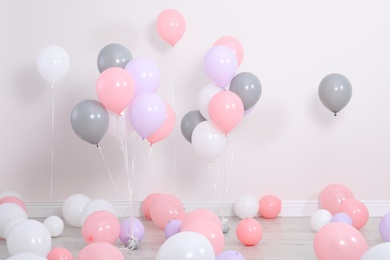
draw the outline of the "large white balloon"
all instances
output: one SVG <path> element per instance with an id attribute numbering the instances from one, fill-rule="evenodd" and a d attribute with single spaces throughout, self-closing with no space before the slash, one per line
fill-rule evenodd
<path id="1" fill-rule="evenodd" d="M 313 230 L 317 232 L 318 230 L 327 224 L 331 222 L 332 216 L 332 214 L 327 210 L 323 209 L 319 209 L 312 214 L 310 218 L 310 224 Z"/>
<path id="2" fill-rule="evenodd" d="M 218 158 L 223 151 L 225 150 L 226 146 L 226 136 L 221 132 L 211 125 L 210 121 L 203 121 L 196 126 L 193 131 L 191 139 L 193 148 L 195 153 L 199 155 L 205 159 L 212 161 Z"/>
<path id="3" fill-rule="evenodd" d="M 10 255 L 14 255 L 20 253 L 32 253 L 47 257 L 46 256 L 50 251 L 52 243 L 52 240 L 49 232 L 45 226 L 41 222 L 32 219 L 28 219 L 28 220 L 21 222 L 12 228 L 8 235 L 7 242 L 7 248 Z"/>
<path id="4" fill-rule="evenodd" d="M 386 260 L 390 259 L 390 242 L 385 242 L 376 245 L 370 248 L 366 251 L 361 258 L 361 260 Z"/>
<path id="5" fill-rule="evenodd" d="M 12 203 L 3 203 L 5 204 L 0 204 L 0 237 L 4 239 L 4 226 L 8 220 L 9 220 L 14 217 L 22 217 L 26 219 L 28 218 L 27 214 L 21 207 L 16 204 Z"/>
<path id="6" fill-rule="evenodd" d="M 258 199 L 254 196 L 250 194 L 241 194 L 236 200 L 234 204 L 234 210 L 237 216 L 242 219 L 247 218 L 252 218 L 256 216 L 259 210 L 259 206 Z"/>
<path id="7" fill-rule="evenodd" d="M 62 209 L 62 211 L 64 218 L 71 226 L 76 227 L 82 227 L 82 219 L 81 214 L 84 207 L 91 199 L 88 197 L 82 194 L 74 194 L 70 196 L 64 201 L 64 203 Z"/>
<path id="8" fill-rule="evenodd" d="M 62 233 L 64 229 L 64 223 L 60 217 L 56 216 L 49 216 L 49 217 L 45 219 L 43 223 L 44 225 L 48 230 L 51 236 L 52 237 L 56 237 L 62 234 Z"/>
<path id="9" fill-rule="evenodd" d="M 156 260 L 183 260 L 187 259 L 206 260 L 215 260 L 215 253 L 213 248 L 209 240 L 204 236 L 196 232 L 184 231 L 175 234 L 167 239 L 162 245 L 159 249 L 157 253 Z"/>
<path id="10" fill-rule="evenodd" d="M 40 255 L 39 255 L 32 253 L 19 253 L 17 254 L 16 254 L 7 258 L 6 260 L 47 260 L 47 258 Z"/>
<path id="11" fill-rule="evenodd" d="M 57 83 L 60 80 L 66 75 L 69 69 L 70 63 L 70 59 L 68 54 L 65 49 L 59 46 L 55 45 L 51 45 L 42 49 L 38 55 L 37 62 L 37 66 L 38 70 L 41 75 L 48 83 L 53 84 Z"/>
<path id="12" fill-rule="evenodd" d="M 114 207 L 109 201 L 101 199 L 95 199 L 90 201 L 84 206 L 84 207 L 81 214 L 82 222 L 83 224 L 85 220 L 85 219 L 91 214 L 97 211 L 107 211 L 115 215 L 116 217 L 116 211 Z"/>

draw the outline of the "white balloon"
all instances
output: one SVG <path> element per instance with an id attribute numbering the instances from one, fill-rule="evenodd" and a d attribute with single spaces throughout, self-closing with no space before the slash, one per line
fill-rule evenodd
<path id="1" fill-rule="evenodd" d="M 17 254 L 16 254 L 7 258 L 6 260 L 47 260 L 47 258 L 33 253 L 19 253 Z"/>
<path id="2" fill-rule="evenodd" d="M 3 227 L 3 234 L 5 239 L 7 239 L 10 231 L 18 224 L 23 221 L 26 221 L 27 219 L 28 218 L 24 217 L 17 216 L 10 219 L 6 222 L 5 223 Z"/>
<path id="3" fill-rule="evenodd" d="M 57 83 L 61 79 L 66 75 L 69 69 L 70 63 L 70 59 L 68 54 L 65 49 L 59 46 L 55 45 L 51 45 L 42 49 L 38 55 L 37 62 L 37 66 L 38 70 L 41 75 L 48 83 L 53 84 Z"/>
<path id="4" fill-rule="evenodd" d="M 116 217 L 116 212 L 114 207 L 109 201 L 101 199 L 96 199 L 88 202 L 84 207 L 81 214 L 82 222 L 83 224 L 85 220 L 90 214 L 91 214 L 97 211 L 107 211 L 115 215 Z"/>
<path id="5" fill-rule="evenodd" d="M 66 222 L 70 224 L 71 226 L 76 227 L 82 227 L 82 219 L 81 214 L 84 207 L 91 199 L 88 197 L 82 194 L 74 194 L 70 196 L 69 196 L 64 202 L 62 209 L 63 216 Z"/>
<path id="6" fill-rule="evenodd" d="M 21 207 L 16 204 L 12 203 L 2 203 L 4 204 L 0 204 L 0 237 L 4 238 L 4 226 L 7 221 L 14 217 L 23 217 L 27 219 L 28 217 L 26 212 Z"/>
<path id="7" fill-rule="evenodd" d="M 187 259 L 206 260 L 215 260 L 215 253 L 213 248 L 211 244 L 208 239 L 204 236 L 196 232 L 183 231 L 175 234 L 167 239 L 162 245 L 159 249 L 157 253 L 156 260 L 183 260 Z"/>
<path id="8" fill-rule="evenodd" d="M 22 196 L 18 193 L 14 191 L 3 191 L 5 192 L 1 192 L 0 195 L 0 199 L 4 198 L 9 196 L 18 198 L 23 201 Z"/>
<path id="9" fill-rule="evenodd" d="M 110 111 L 109 112 L 109 122 L 108 133 L 120 141 L 126 140 L 134 131 L 134 130 L 130 122 L 130 121 L 125 113 L 123 115 L 117 116 L 119 115 Z M 125 111 L 127 111 L 126 108 Z"/>
<path id="10" fill-rule="evenodd" d="M 390 259 L 390 242 L 385 242 L 376 245 L 368 249 L 369 250 L 365 252 L 361 258 L 361 260 L 386 260 Z"/>
<path id="11" fill-rule="evenodd" d="M 7 240 L 7 248 L 10 255 L 14 255 L 20 253 L 25 253 L 25 252 L 37 254 L 46 257 L 50 251 L 52 243 L 52 240 L 49 232 L 45 226 L 41 222 L 32 219 L 28 219 L 28 220 L 21 222 L 13 227 L 11 231 L 9 232 Z"/>
<path id="12" fill-rule="evenodd" d="M 45 219 L 43 223 L 44 225 L 48 230 L 52 238 L 53 237 L 57 237 L 62 234 L 62 233 L 64 229 L 64 223 L 62 219 L 60 217 L 56 216 L 49 216 L 49 217 Z"/>
<path id="13" fill-rule="evenodd" d="M 203 121 L 196 126 L 193 131 L 191 138 L 193 148 L 195 153 L 206 159 L 210 161 L 217 159 L 220 155 L 226 148 L 226 136 L 221 132 L 211 125 L 210 121 Z"/>
<path id="14" fill-rule="evenodd" d="M 209 120 L 210 119 L 208 111 L 210 101 L 214 95 L 223 90 L 223 89 L 217 86 L 210 84 L 202 88 L 198 95 L 197 100 L 198 109 L 203 117 L 207 120 Z"/>
<path id="15" fill-rule="evenodd" d="M 247 218 L 252 218 L 256 216 L 259 210 L 259 204 L 258 199 L 254 196 L 250 194 L 243 194 L 237 198 L 234 204 L 234 210 L 237 216 L 242 219 Z"/>
<path id="16" fill-rule="evenodd" d="M 327 210 L 323 209 L 319 209 L 312 214 L 310 218 L 310 224 L 313 230 L 317 232 L 318 230 L 330 222 L 332 218 L 332 214 Z"/>

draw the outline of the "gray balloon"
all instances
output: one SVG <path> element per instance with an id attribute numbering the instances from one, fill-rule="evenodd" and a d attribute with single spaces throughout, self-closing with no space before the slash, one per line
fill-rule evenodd
<path id="1" fill-rule="evenodd" d="M 348 104 L 352 96 L 352 87 L 350 81 L 343 75 L 337 73 L 333 73 L 328 75 L 322 79 L 319 85 L 318 92 L 319 97 L 323 105 L 332 112 L 336 115 L 340 111 Z"/>
<path id="2" fill-rule="evenodd" d="M 231 81 L 229 89 L 231 91 L 238 95 L 242 101 L 244 106 L 244 111 L 245 111 L 252 107 L 257 103 L 261 96 L 262 92 L 262 87 L 260 82 L 256 75 L 249 72 L 241 72 L 234 77 Z"/>
<path id="3" fill-rule="evenodd" d="M 111 43 L 102 48 L 98 55 L 97 62 L 98 69 L 100 73 L 104 71 L 105 69 L 113 67 L 117 67 L 124 68 L 127 64 L 133 58 L 131 53 L 127 48 L 120 44 L 116 43 Z"/>
<path id="4" fill-rule="evenodd" d="M 188 112 L 183 118 L 181 122 L 181 131 L 186 140 L 192 143 L 192 134 L 195 127 L 200 123 L 207 120 L 201 115 L 201 114 L 199 110 L 195 110 Z"/>
<path id="5" fill-rule="evenodd" d="M 98 144 L 107 131 L 109 124 L 109 115 L 105 107 L 99 102 L 95 100 L 84 100 L 77 104 L 72 111 L 71 116 L 71 124 L 74 131 L 81 139 L 91 144 Z"/>

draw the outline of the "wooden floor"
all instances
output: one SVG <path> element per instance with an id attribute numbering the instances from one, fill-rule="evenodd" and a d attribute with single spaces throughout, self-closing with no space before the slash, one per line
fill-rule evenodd
<path id="1" fill-rule="evenodd" d="M 235 229 L 239 221 L 237 217 L 231 217 L 227 223 L 231 230 L 225 235 L 225 250 L 235 250 L 241 253 L 247 260 L 250 259 L 297 259 L 301 260 L 310 259 L 316 259 L 313 247 L 313 241 L 315 233 L 310 226 L 310 222 L 308 217 L 280 217 L 269 220 L 261 218 L 255 218 L 262 224 L 263 230 L 263 236 L 261 242 L 254 246 L 244 246 L 238 240 L 235 233 Z M 145 219 L 140 219 L 145 227 L 145 235 L 138 248 L 132 251 L 124 251 L 125 259 L 154 259 L 159 248 L 165 240 L 163 230 L 157 228 L 152 221 Z M 59 237 L 53 238 L 52 246 L 68 248 L 72 253 L 75 259 L 79 251 L 86 245 L 81 235 L 81 228 L 71 227 L 65 223 L 65 230 Z M 370 247 L 382 242 L 378 229 L 380 218 L 371 218 L 365 226 L 360 230 L 365 237 Z M 0 240 L 0 259 L 5 259 L 9 256 L 6 245 L 6 241 Z M 115 245 L 119 248 L 123 245 L 119 242 Z"/>

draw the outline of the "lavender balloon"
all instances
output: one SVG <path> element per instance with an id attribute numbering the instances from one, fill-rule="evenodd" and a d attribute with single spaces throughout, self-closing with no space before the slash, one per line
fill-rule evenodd
<path id="1" fill-rule="evenodd" d="M 122 221 L 120 225 L 120 233 L 119 238 L 121 242 L 127 245 L 128 243 L 131 239 L 135 239 L 139 242 L 141 242 L 144 236 L 144 226 L 141 221 L 137 218 L 133 217 L 131 217 Z"/>
<path id="2" fill-rule="evenodd" d="M 155 63 L 151 59 L 141 57 L 133 59 L 126 65 L 124 69 L 131 75 L 134 81 L 135 87 L 135 95 L 145 92 L 155 92 L 160 84 L 160 73 L 159 69 Z"/>
<path id="3" fill-rule="evenodd" d="M 390 242 L 390 213 L 388 213 L 382 217 L 380 221 L 378 229 L 379 229 L 379 232 L 383 241 L 388 242 Z"/>
<path id="4" fill-rule="evenodd" d="M 241 254 L 238 252 L 234 250 L 227 250 L 222 252 L 218 255 L 216 256 L 216 260 L 245 260 L 245 257 Z"/>
<path id="5" fill-rule="evenodd" d="M 353 225 L 353 223 L 352 219 L 348 214 L 343 212 L 338 212 L 340 213 L 337 213 L 332 217 L 330 222 L 339 222 L 351 225 Z"/>
<path id="6" fill-rule="evenodd" d="M 182 221 L 178 220 L 170 220 L 167 224 L 164 229 L 164 234 L 166 239 L 167 239 L 172 236 L 181 231 L 181 227 Z"/>

